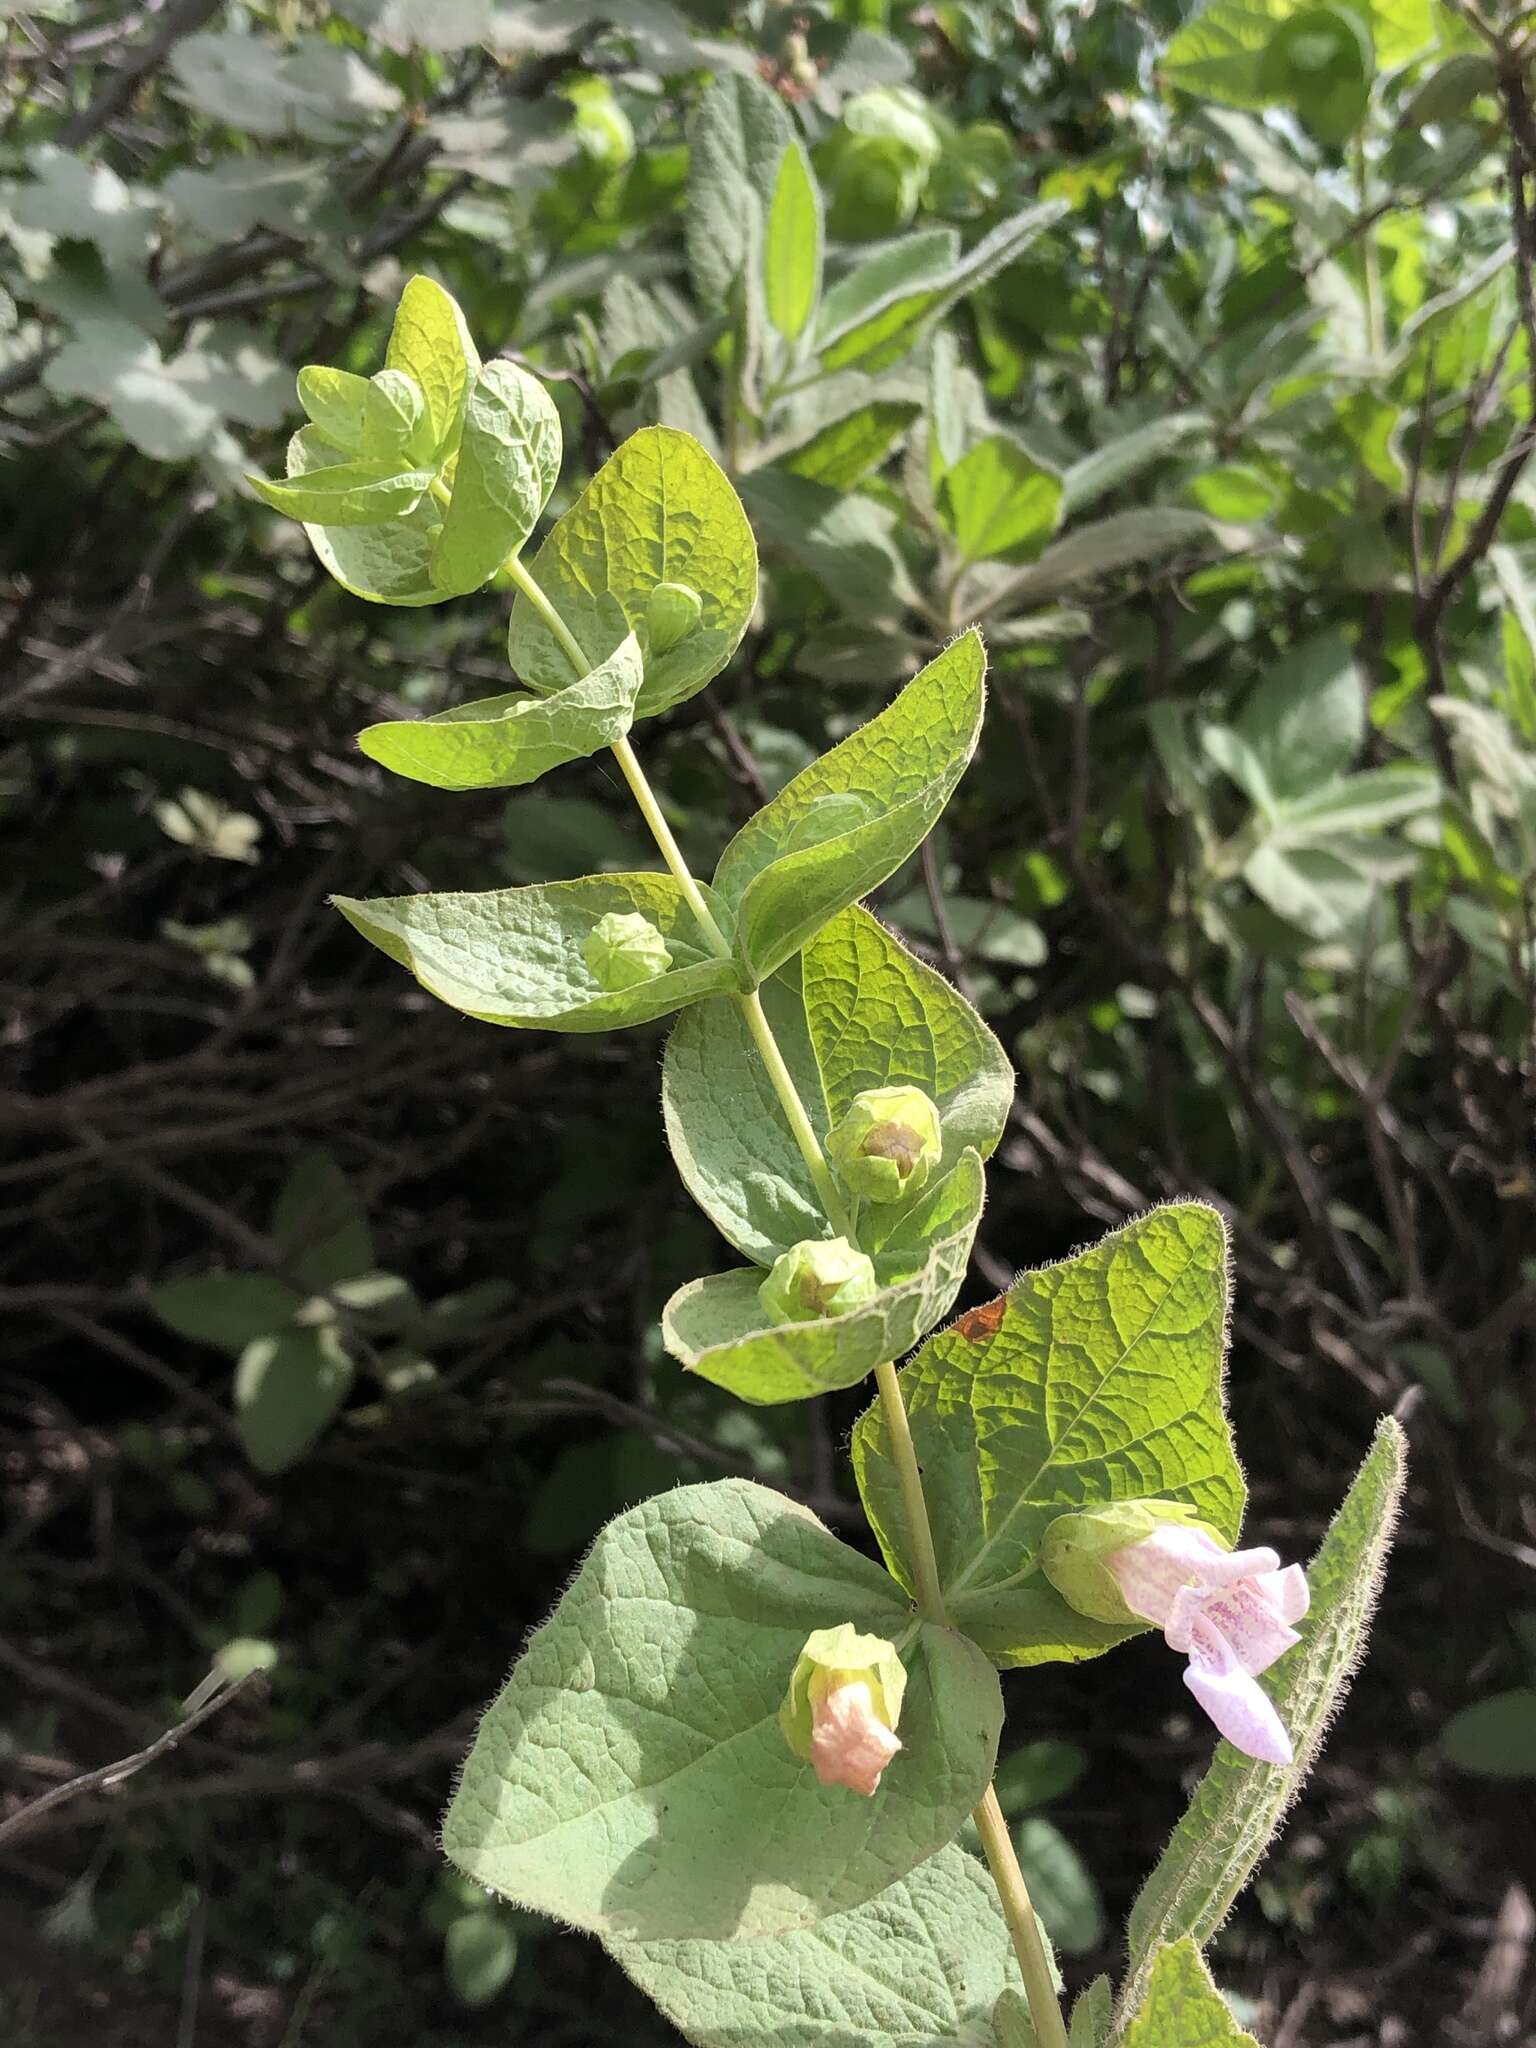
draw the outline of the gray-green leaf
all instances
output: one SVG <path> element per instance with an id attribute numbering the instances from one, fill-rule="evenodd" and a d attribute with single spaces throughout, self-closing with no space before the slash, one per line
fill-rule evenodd
<path id="1" fill-rule="evenodd" d="M 686 1283 L 665 1306 L 662 1329 L 667 1348 L 691 1371 L 753 1404 L 769 1405 L 812 1397 L 857 1383 L 884 1361 L 904 1353 L 949 1310 L 963 1282 L 984 1199 L 984 1179 L 977 1154 L 968 1151 L 950 1174 L 923 1195 L 891 1239 L 873 1255 L 880 1291 L 857 1308 L 835 1317 L 773 1325 L 758 1300 L 762 1273 L 751 1267 Z"/>
<path id="2" fill-rule="evenodd" d="M 606 659 L 629 632 L 641 633 L 653 590 L 661 583 L 685 584 L 702 600 L 698 625 L 663 654 L 648 657 L 636 717 L 654 716 L 693 695 L 723 668 L 741 640 L 757 598 L 757 555 L 752 533 L 731 482 L 696 439 L 672 428 L 643 428 L 618 449 L 548 535 L 530 568 L 592 665 Z M 529 600 L 520 594 L 514 604 L 507 647 L 513 670 L 527 687 L 548 693 L 576 680 L 571 661 Z"/>
<path id="3" fill-rule="evenodd" d="M 335 897 L 333 903 L 364 936 L 412 972 L 429 993 L 476 1018 L 506 1026 L 576 1032 L 606 1030 L 645 1022 L 737 985 L 732 964 L 711 955 L 677 884 L 670 876 L 634 872 L 522 888 L 363 900 Z M 583 949 L 593 927 L 607 914 L 641 913 L 661 931 L 675 964 L 669 971 L 616 992 L 605 989 L 585 960 Z"/>
<path id="4" fill-rule="evenodd" d="M 868 912 L 853 906 L 822 927 L 799 958 L 798 988 L 791 971 L 763 985 L 762 1000 L 819 1140 L 865 1088 L 918 1086 L 938 1105 L 944 1127 L 943 1171 L 951 1170 L 967 1147 L 988 1158 L 1001 1138 L 1012 1101 L 1013 1077 L 1005 1052 L 980 1018 L 941 976 L 916 959 Z M 709 1002 L 682 1017 L 667 1047 L 662 1097 L 669 1143 L 686 1186 L 729 1242 L 747 1257 L 765 1266 L 796 1243 L 828 1232 L 817 1195 L 736 1003 Z"/>
<path id="5" fill-rule="evenodd" d="M 810 1929 L 768 1941 L 611 1943 L 612 1955 L 694 2048 L 746 2048 L 754 2041 L 776 2048 L 990 2048 L 1000 2039 L 988 2020 L 1000 1996 L 1021 1984 L 992 1882 L 974 1858 L 951 1844 L 865 1904 Z"/>
<path id="6" fill-rule="evenodd" d="M 736 952 L 745 974 L 757 983 L 802 947 L 830 916 L 879 885 L 916 849 L 938 818 L 968 764 L 981 728 L 985 658 L 980 637 L 972 630 L 954 642 L 910 682 L 886 710 L 805 770 L 747 823 L 725 849 L 716 871 L 715 888 L 737 912 Z M 862 820 L 856 823 L 850 798 L 862 805 Z"/>
<path id="7" fill-rule="evenodd" d="M 582 680 L 548 698 L 515 692 L 458 706 L 425 719 L 388 721 L 367 728 L 357 736 L 362 751 L 394 773 L 447 790 L 524 786 L 555 767 L 609 747 L 629 730 L 644 675 L 637 640 L 630 634 L 609 659 Z"/>
<path id="8" fill-rule="evenodd" d="M 608 1936 L 643 1941 L 781 1937 L 869 1900 L 948 1842 L 988 1783 L 1001 1719 L 1000 1689 L 980 1653 L 952 1632 L 913 1622 L 905 1597 L 879 1567 L 833 1537 L 805 1508 L 747 1481 L 678 1488 L 624 1514 L 604 1530 L 554 1614 L 538 1631 L 484 1720 L 444 1825 L 444 1848 L 462 1871 L 514 1901 Z M 870 1801 L 839 1787 L 823 1787 L 786 1746 L 777 1712 L 808 1631 L 846 1622 L 900 1640 L 909 1675 L 900 1726 L 903 1747 Z"/>
<path id="9" fill-rule="evenodd" d="M 528 539 L 559 477 L 562 444 L 559 414 L 543 385 L 512 363 L 497 360 L 481 369 L 465 401 L 462 432 L 450 502 L 430 560 L 433 579 L 446 595 L 461 595 L 479 588 Z"/>

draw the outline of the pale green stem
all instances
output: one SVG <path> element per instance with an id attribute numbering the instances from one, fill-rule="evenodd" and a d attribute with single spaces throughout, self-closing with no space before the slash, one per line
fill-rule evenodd
<path id="1" fill-rule="evenodd" d="M 918 1607 L 926 1619 L 940 1626 L 948 1626 L 935 1549 L 918 1460 L 894 1362 L 888 1361 L 876 1366 L 876 1378 L 904 1511 L 915 1578 Z"/>
<path id="2" fill-rule="evenodd" d="M 1067 2048 L 1067 2036 L 1046 1950 L 1008 1828 L 993 1787 L 989 1787 L 973 1816 L 989 1863 L 1022 1974 L 1038 2048 Z"/>
<path id="3" fill-rule="evenodd" d="M 975 1815 L 1024 1981 L 1039 2048 L 1066 2048 L 1066 2035 L 1044 1947 L 1026 1887 L 994 1790 L 990 1786 Z M 894 1363 L 888 1361 L 876 1366 L 876 1378 L 908 1526 L 919 1612 L 930 1624 L 949 1626 L 918 1459 Z M 829 1219 L 843 1234 L 852 1235 L 852 1221 L 756 990 L 738 998 L 749 1030 Z M 659 849 L 717 956 L 729 957 L 731 950 L 685 861 L 627 737 L 612 749 Z M 514 555 L 504 566 L 511 580 L 537 612 L 570 661 L 577 679 L 590 672 L 592 664 L 559 612 L 521 561 Z"/>
<path id="4" fill-rule="evenodd" d="M 989 1786 L 973 1817 L 984 1846 L 1024 1982 L 1038 2048 L 1066 2048 L 1067 2038 L 1045 1947 L 1013 1844 L 993 1786 Z M 949 1626 L 920 1468 L 896 1369 L 889 1361 L 876 1368 L 877 1385 L 904 1512 L 919 1609 L 925 1620 L 939 1626 Z"/>

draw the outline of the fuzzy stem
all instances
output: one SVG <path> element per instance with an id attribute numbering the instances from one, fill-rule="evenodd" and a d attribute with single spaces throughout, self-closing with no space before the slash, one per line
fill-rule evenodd
<path id="1" fill-rule="evenodd" d="M 996 1886 L 1022 1975 L 1038 2048 L 1067 2048 L 1067 2035 L 1053 1981 L 1050 1964 L 1020 1865 L 994 1787 L 990 1786 L 973 1815 Z"/>
<path id="2" fill-rule="evenodd" d="M 929 1516 L 914 1442 L 894 1362 L 888 1361 L 876 1366 L 876 1380 L 901 1494 L 915 1578 L 918 1606 L 925 1619 L 940 1626 L 948 1625 Z"/>

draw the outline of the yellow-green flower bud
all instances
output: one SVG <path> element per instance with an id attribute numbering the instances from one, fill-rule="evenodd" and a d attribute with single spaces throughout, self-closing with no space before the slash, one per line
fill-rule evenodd
<path id="1" fill-rule="evenodd" d="M 1214 1538 L 1214 1532 L 1206 1531 L 1193 1507 L 1164 1499 L 1118 1501 L 1096 1509 L 1061 1515 L 1047 1526 L 1041 1542 L 1040 1563 L 1045 1576 L 1074 1610 L 1092 1619 L 1127 1626 L 1143 1619 L 1127 1602 L 1122 1586 L 1107 1560 L 1152 1535 L 1158 1528 L 1173 1525 L 1197 1529 Z"/>
<path id="2" fill-rule="evenodd" d="M 882 1771 L 902 1746 L 896 1736 L 907 1675 L 894 1645 L 885 1639 L 859 1633 L 850 1623 L 811 1633 L 797 1662 L 779 1713 L 780 1726 L 792 1754 L 813 1765 L 822 1784 L 841 1784 L 870 1797 L 877 1788 Z"/>
<path id="3" fill-rule="evenodd" d="M 826 1150 L 848 1189 L 861 1198 L 882 1204 L 904 1198 L 920 1189 L 942 1157 L 941 1121 L 936 1105 L 917 1087 L 899 1086 L 865 1090 L 859 1094 L 828 1135 Z"/>
<path id="4" fill-rule="evenodd" d="M 673 958 L 660 930 L 641 913 L 608 913 L 593 926 L 583 946 L 583 960 L 605 990 L 616 992 L 649 980 L 671 968 Z"/>
<path id="5" fill-rule="evenodd" d="M 844 1237 L 825 1240 L 805 1240 L 780 1256 L 759 1288 L 759 1301 L 775 1323 L 801 1322 L 844 1314 L 872 1298 L 879 1289 L 871 1260 Z"/>
<path id="6" fill-rule="evenodd" d="M 661 657 L 694 631 L 700 620 L 702 607 L 698 593 L 688 585 L 675 582 L 663 582 L 653 588 L 647 601 L 645 620 L 648 649 L 652 656 Z"/>

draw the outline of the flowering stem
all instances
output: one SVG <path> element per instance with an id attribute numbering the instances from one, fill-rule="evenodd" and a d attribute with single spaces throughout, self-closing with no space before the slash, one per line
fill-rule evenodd
<path id="1" fill-rule="evenodd" d="M 787 1064 L 764 1011 L 756 990 L 738 997 L 749 1030 L 828 1218 L 843 1235 L 852 1235 L 848 1213 Z M 611 749 L 661 854 L 712 951 L 720 958 L 730 958 L 731 948 L 689 868 L 639 760 L 627 737 L 621 737 Z M 571 663 L 578 679 L 589 673 L 593 665 L 558 610 L 517 555 L 513 556 L 503 565 L 509 578 L 538 614 Z"/>
<path id="2" fill-rule="evenodd" d="M 1067 2038 L 1045 1950 L 1026 1887 L 994 1790 L 990 1786 L 974 1817 L 984 1845 L 1024 1981 L 1038 2048 L 1067 2048 Z M 949 1626 L 917 1453 L 893 1361 L 876 1366 L 876 1378 L 905 1511 L 919 1610 L 926 1622 Z M 756 989 L 736 999 L 829 1221 L 843 1234 L 852 1235 L 852 1216 L 838 1188 Z M 641 765 L 626 736 L 611 749 L 670 872 L 674 876 L 708 944 L 717 957 L 728 958 L 732 951 L 675 839 Z M 504 563 L 506 574 L 538 614 L 571 663 L 577 680 L 589 673 L 593 665 L 557 609 L 517 556 Z"/>
<path id="3" fill-rule="evenodd" d="M 1038 2048 L 1067 2048 L 1067 2035 L 1046 1949 L 1006 1822 L 991 1785 L 973 1815 L 1001 1902 L 1023 1979 Z"/>

